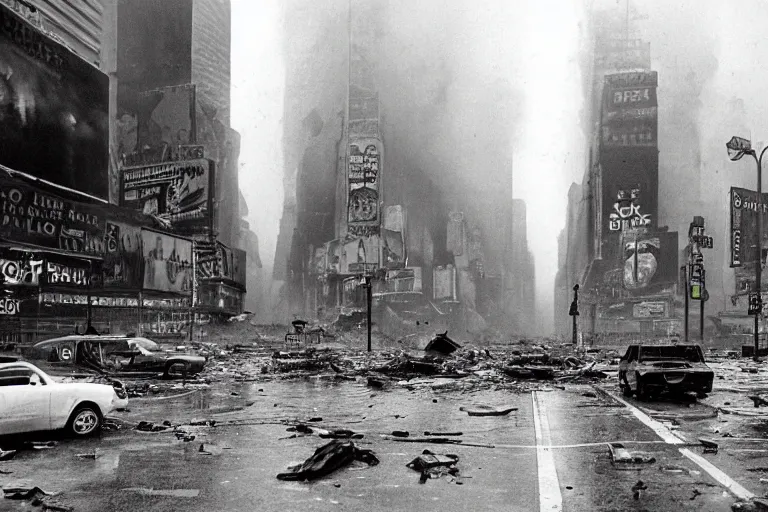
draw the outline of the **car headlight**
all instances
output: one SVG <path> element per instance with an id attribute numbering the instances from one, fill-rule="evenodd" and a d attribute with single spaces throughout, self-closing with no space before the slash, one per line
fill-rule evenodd
<path id="1" fill-rule="evenodd" d="M 123 399 L 127 399 L 128 395 L 125 386 L 122 382 L 118 381 L 113 381 L 112 385 L 115 392 L 118 398 Z"/>

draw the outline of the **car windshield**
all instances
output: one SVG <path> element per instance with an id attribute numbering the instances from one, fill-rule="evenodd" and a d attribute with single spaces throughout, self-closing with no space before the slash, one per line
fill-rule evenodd
<path id="1" fill-rule="evenodd" d="M 643 346 L 640 351 L 640 361 L 647 361 L 677 359 L 681 359 L 690 362 L 704 362 L 703 354 L 698 346 Z"/>

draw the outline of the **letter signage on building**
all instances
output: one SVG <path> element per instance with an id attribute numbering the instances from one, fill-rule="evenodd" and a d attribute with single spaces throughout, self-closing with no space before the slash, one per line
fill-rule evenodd
<path id="1" fill-rule="evenodd" d="M 348 178 L 348 191 L 347 209 L 348 233 L 353 236 L 367 236 L 379 233 L 381 216 L 380 215 L 380 197 L 381 143 L 378 139 L 363 139 L 349 143 Z"/>
<path id="2" fill-rule="evenodd" d="M 601 125 L 602 137 L 602 143 L 604 147 L 645 146 L 655 147 L 657 143 L 657 100 L 656 91 L 658 80 L 656 72 L 634 72 L 606 75 L 605 82 L 603 105 L 603 117 Z"/>
<path id="3" fill-rule="evenodd" d="M 63 199 L 59 196 L 44 192 L 0 173 L 0 237 L 19 242 L 76 253 L 99 255 L 103 253 L 104 243 L 105 207 L 80 203 Z"/>
<path id="4" fill-rule="evenodd" d="M 730 193 L 730 267 L 751 266 L 754 272 L 754 265 L 757 258 L 757 252 L 754 248 L 757 228 L 757 192 L 731 186 Z M 762 239 L 766 241 L 766 233 L 768 233 L 768 194 L 762 193 L 762 222 L 763 234 Z"/>
<path id="5" fill-rule="evenodd" d="M 206 159 L 189 160 L 145 166 L 124 168 L 121 173 L 121 205 L 169 221 L 175 231 L 186 234 L 207 234 L 212 230 L 213 163 Z"/>

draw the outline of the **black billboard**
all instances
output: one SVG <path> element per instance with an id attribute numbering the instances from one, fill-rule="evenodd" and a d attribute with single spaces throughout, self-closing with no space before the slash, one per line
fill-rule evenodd
<path id="1" fill-rule="evenodd" d="M 0 4 L 0 164 L 45 180 L 103 198 L 108 198 L 108 120 L 109 82 L 107 76 L 60 44 L 45 35 L 4 6 Z"/>

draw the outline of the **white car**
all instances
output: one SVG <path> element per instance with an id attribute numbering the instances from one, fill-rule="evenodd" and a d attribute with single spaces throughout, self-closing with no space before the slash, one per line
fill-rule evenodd
<path id="1" fill-rule="evenodd" d="M 64 429 L 78 438 L 98 433 L 104 417 L 117 409 L 127 408 L 128 402 L 127 395 L 122 385 L 113 386 L 93 383 L 57 383 L 49 375 L 30 363 L 18 361 L 19 362 L 0 363 L 0 435 L 16 434 L 32 432 Z"/>

